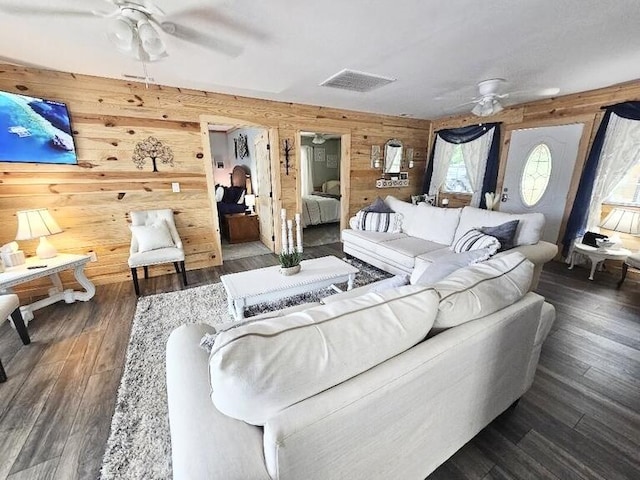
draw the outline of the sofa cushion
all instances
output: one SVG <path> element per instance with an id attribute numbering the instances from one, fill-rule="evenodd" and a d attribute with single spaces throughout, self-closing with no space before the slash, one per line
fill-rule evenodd
<path id="1" fill-rule="evenodd" d="M 414 267 L 415 263 L 415 257 L 428 252 L 436 250 L 440 250 L 447 247 L 441 244 L 409 236 L 375 244 L 373 252 L 377 255 L 385 259 L 410 269 Z"/>
<path id="2" fill-rule="evenodd" d="M 404 233 L 408 233 L 412 226 L 415 216 L 417 210 L 417 206 L 407 202 L 402 201 L 390 195 L 385 198 L 385 202 L 393 211 L 402 215 L 402 227 L 401 231 Z"/>
<path id="3" fill-rule="evenodd" d="M 440 253 L 431 261 L 426 261 L 421 258 L 417 259 L 410 280 L 411 285 L 430 285 L 439 281 L 461 268 L 488 259 L 491 255 L 490 251 L 486 249 L 480 249 L 467 252 L 457 253 L 449 251 L 445 254 Z"/>
<path id="4" fill-rule="evenodd" d="M 453 327 L 469 321 L 483 317 L 514 303 L 525 295 L 529 289 L 533 274 L 533 264 L 520 253 L 516 252 L 495 258 L 460 269 L 433 286 L 440 296 L 439 310 L 434 325 L 434 329 L 441 329 Z"/>
<path id="5" fill-rule="evenodd" d="M 348 242 L 366 249 L 373 249 L 376 244 L 382 243 L 401 238 L 405 238 L 408 236 L 403 233 L 375 232 L 364 231 L 355 229 L 346 229 L 341 232 L 341 237 L 343 242 Z"/>
<path id="6" fill-rule="evenodd" d="M 401 223 L 402 218 L 400 214 L 392 213 L 385 213 L 360 210 L 356 215 L 356 229 L 367 231 L 381 232 L 400 233 Z"/>
<path id="7" fill-rule="evenodd" d="M 497 238 L 490 235 L 487 235 L 476 229 L 472 229 L 460 237 L 451 247 L 452 250 L 457 253 L 465 252 L 482 249 L 488 249 L 491 255 L 495 254 L 499 249 L 501 245 Z"/>
<path id="8" fill-rule="evenodd" d="M 422 202 L 416 205 L 414 220 L 406 231 L 408 235 L 447 245 L 451 245 L 458 225 L 462 208 L 447 208 L 435 207 Z"/>
<path id="9" fill-rule="evenodd" d="M 514 241 L 514 246 L 527 245 L 532 245 L 538 243 L 542 235 L 545 222 L 544 215 L 540 213 L 520 214 L 515 214 L 503 212 L 486 210 L 468 206 L 463 208 L 454 240 L 455 241 L 467 232 L 473 228 L 479 228 L 497 226 L 512 220 L 519 220 L 519 222 Z"/>
<path id="10" fill-rule="evenodd" d="M 209 361 L 209 368 L 213 401 L 219 412 L 255 425 L 262 425 L 282 410 L 361 373 L 410 348 L 425 338 L 433 323 L 438 307 L 438 297 L 434 290 L 413 286 L 406 286 L 378 293 L 371 293 L 352 299 L 340 301 L 281 317 L 263 320 L 220 333 L 216 339 Z"/>

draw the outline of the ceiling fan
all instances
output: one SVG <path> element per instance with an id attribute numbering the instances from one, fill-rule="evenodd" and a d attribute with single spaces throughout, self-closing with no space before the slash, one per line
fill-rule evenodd
<path id="1" fill-rule="evenodd" d="M 166 49 L 161 33 L 179 38 L 205 47 L 233 57 L 237 56 L 242 52 L 242 48 L 200 32 L 190 27 L 171 21 L 165 21 L 159 20 L 166 15 L 163 10 L 150 0 L 104 0 L 116 8 L 108 12 L 93 10 L 70 10 L 45 7 L 31 7 L 15 5 L 6 5 L 0 6 L 0 10 L 10 14 L 27 15 L 73 16 L 80 17 L 99 17 L 108 19 L 107 30 L 107 35 L 112 44 L 120 51 L 142 62 L 151 62 L 159 60 L 167 56 Z"/>
<path id="2" fill-rule="evenodd" d="M 495 78 L 482 81 L 477 84 L 478 95 L 470 101 L 459 105 L 457 107 L 474 104 L 471 113 L 477 116 L 484 117 L 496 114 L 505 109 L 502 101 L 508 98 L 512 98 L 518 95 L 522 95 L 549 96 L 557 94 L 560 90 L 557 88 L 550 88 L 539 90 L 528 90 L 501 93 L 501 89 L 507 80 L 500 78 Z"/>

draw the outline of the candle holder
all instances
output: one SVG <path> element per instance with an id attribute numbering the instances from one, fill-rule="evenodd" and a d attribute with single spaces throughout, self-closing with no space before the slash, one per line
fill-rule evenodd
<path id="1" fill-rule="evenodd" d="M 297 237 L 297 245 L 294 241 L 294 235 L 293 220 L 287 220 L 286 209 L 281 209 L 282 241 L 282 248 L 279 257 L 279 262 L 281 266 L 280 273 L 284 275 L 292 275 L 298 273 L 301 268 L 300 263 L 302 259 L 303 250 L 302 243 L 301 219 L 300 214 L 295 214 L 295 233 Z"/>

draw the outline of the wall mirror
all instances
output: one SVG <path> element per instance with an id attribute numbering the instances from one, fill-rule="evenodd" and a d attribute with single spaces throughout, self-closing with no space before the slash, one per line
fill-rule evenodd
<path id="1" fill-rule="evenodd" d="M 384 158 L 384 173 L 392 174 L 400 172 L 402 163 L 403 151 L 403 145 L 401 141 L 397 139 L 391 139 L 385 143 Z"/>

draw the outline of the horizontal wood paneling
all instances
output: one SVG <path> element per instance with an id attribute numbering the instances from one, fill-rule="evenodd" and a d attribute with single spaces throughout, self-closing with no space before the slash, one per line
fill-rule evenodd
<path id="1" fill-rule="evenodd" d="M 379 195 L 393 194 L 406 199 L 420 189 L 431 122 L 314 106 L 284 103 L 191 90 L 151 85 L 148 89 L 139 83 L 4 65 L 0 65 L 0 90 L 65 102 L 70 110 L 79 162 L 79 166 L 0 163 L 0 243 L 13 241 L 16 228 L 16 210 L 43 207 L 49 208 L 64 232 L 50 239 L 61 252 L 96 252 L 99 262 L 87 265 L 88 276 L 97 283 L 129 280 L 127 263 L 130 237 L 127 216 L 132 209 L 171 208 L 176 212 L 176 222 L 187 252 L 186 264 L 188 269 L 219 265 L 221 261 L 216 214 L 211 208 L 204 162 L 207 158 L 200 126 L 201 116 L 223 116 L 276 129 L 280 140 L 280 192 L 274 192 L 276 207 L 282 206 L 292 212 L 296 208 L 298 167 L 297 148 L 292 152 L 289 175 L 285 174 L 282 143 L 286 137 L 295 144 L 297 131 L 322 125 L 322 132 L 334 130 L 351 134 L 350 215 Z M 410 170 L 411 188 L 376 190 L 375 181 L 380 173 L 370 168 L 371 145 L 383 145 L 389 138 L 402 139 L 406 146 L 414 148 L 416 168 Z M 172 147 L 174 155 L 174 166 L 158 164 L 159 173 L 153 173 L 148 163 L 142 171 L 137 169 L 130 158 L 135 145 L 151 135 Z M 24 286 L 25 295 L 33 296 L 46 292 L 46 282 Z M 33 254 L 38 241 L 20 242 L 27 255 Z M 171 272 L 170 266 L 150 269 L 151 276 Z M 180 182 L 181 193 L 171 193 L 172 182 Z"/>

